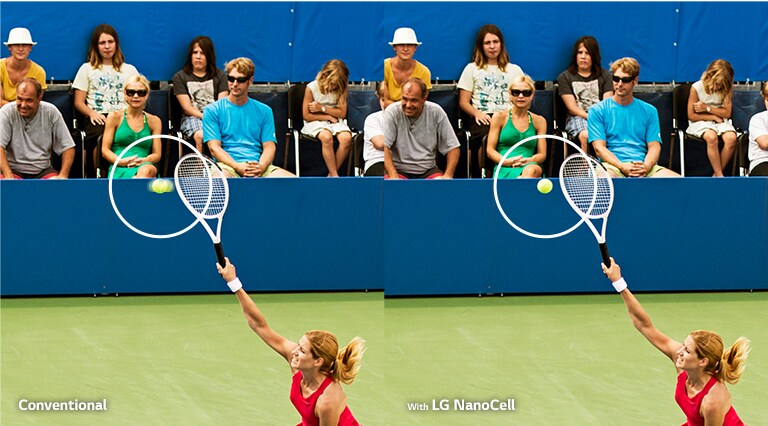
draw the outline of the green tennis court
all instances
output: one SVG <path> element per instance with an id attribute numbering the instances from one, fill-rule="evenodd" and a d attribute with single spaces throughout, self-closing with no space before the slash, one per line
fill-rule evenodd
<path id="1" fill-rule="evenodd" d="M 381 293 L 254 294 L 254 297 L 273 329 L 295 340 L 312 327 L 333 330 L 343 345 L 357 334 L 367 339 L 369 348 L 356 383 L 346 388 L 348 404 L 359 421 L 367 425 L 423 425 L 680 424 L 684 418 L 673 400 L 674 367 L 633 329 L 618 295 L 475 297 L 384 299 Z M 288 399 L 290 368 L 248 328 L 235 297 L 228 295 L 86 297 L 2 299 L 1 424 L 235 424 L 294 425 L 300 420 Z M 767 398 L 768 368 L 766 316 L 768 292 L 750 293 L 644 294 L 637 295 L 658 328 L 679 340 L 697 327 L 718 330 L 728 345 L 740 335 L 748 336 L 754 344 L 742 382 L 730 387 L 738 414 L 749 424 L 768 424 Z M 20 401 L 107 401 L 108 411 L 23 411 L 18 407 Z M 514 400 L 514 411 L 456 411 L 455 399 L 480 403 Z"/>

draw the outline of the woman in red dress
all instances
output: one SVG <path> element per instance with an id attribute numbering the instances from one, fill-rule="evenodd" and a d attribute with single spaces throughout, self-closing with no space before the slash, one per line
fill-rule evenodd
<path id="1" fill-rule="evenodd" d="M 290 363 L 292 374 L 292 381 L 289 398 L 303 419 L 299 426 L 329 425 L 334 426 L 354 426 L 359 425 L 346 404 L 346 397 L 340 383 L 351 384 L 359 371 L 361 359 L 365 351 L 364 340 L 356 336 L 346 347 L 339 349 L 336 337 L 330 332 L 317 330 L 309 331 L 302 336 L 298 343 L 293 342 L 271 329 L 263 315 L 248 294 L 242 289 L 242 285 L 236 274 L 235 267 L 227 260 L 227 265 L 223 268 L 217 264 L 217 269 L 230 288 L 237 296 L 250 327 L 269 346 Z"/>
<path id="2" fill-rule="evenodd" d="M 622 297 L 634 326 L 648 341 L 674 362 L 677 373 L 677 383 L 674 398 L 686 416 L 686 422 L 682 425 L 723 425 L 727 426 L 744 425 L 731 404 L 731 395 L 725 384 L 736 384 L 741 377 L 750 348 L 749 340 L 742 336 L 731 346 L 725 349 L 721 338 L 716 332 L 701 330 L 691 332 L 682 343 L 675 341 L 654 327 L 648 315 L 635 297 L 629 290 L 626 283 L 622 277 L 620 267 L 611 259 L 612 264 L 609 269 L 603 264 L 603 271 L 613 284 Z"/>

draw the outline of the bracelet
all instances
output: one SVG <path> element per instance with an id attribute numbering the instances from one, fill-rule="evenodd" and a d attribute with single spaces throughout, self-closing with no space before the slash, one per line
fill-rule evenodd
<path id="1" fill-rule="evenodd" d="M 612 283 L 613 286 L 618 293 L 620 293 L 625 289 L 628 287 L 626 282 L 623 277 L 618 280 Z"/>
<path id="2" fill-rule="evenodd" d="M 239 290 L 243 287 L 241 281 L 236 277 L 235 279 L 227 283 L 227 284 L 233 293 L 238 291 Z"/>

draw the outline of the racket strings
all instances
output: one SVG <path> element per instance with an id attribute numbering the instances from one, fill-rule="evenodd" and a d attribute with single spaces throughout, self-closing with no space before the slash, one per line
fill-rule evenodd
<path id="1" fill-rule="evenodd" d="M 207 164 L 202 158 L 195 156 L 189 156 L 182 159 L 177 166 L 178 188 L 180 193 L 194 210 L 204 216 L 214 216 L 222 212 L 226 207 L 226 185 L 223 181 L 224 177 L 218 169 L 212 170 L 215 166 Z"/>
<path id="2" fill-rule="evenodd" d="M 601 216 L 610 210 L 612 202 L 611 187 L 607 173 L 598 165 L 593 165 L 588 158 L 581 156 L 575 156 L 566 160 L 561 171 L 566 195 L 581 212 L 590 216 Z"/>

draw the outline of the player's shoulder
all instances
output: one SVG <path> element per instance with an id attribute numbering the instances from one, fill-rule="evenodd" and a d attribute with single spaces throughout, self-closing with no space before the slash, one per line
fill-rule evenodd
<path id="1" fill-rule="evenodd" d="M 332 381 L 324 390 L 322 394 L 317 401 L 317 407 L 318 411 L 323 409 L 334 410 L 346 404 L 346 396 L 344 390 L 338 382 Z"/>
<path id="2" fill-rule="evenodd" d="M 708 392 L 702 399 L 701 406 L 701 413 L 705 418 L 709 412 L 709 414 L 716 413 L 725 413 L 731 405 L 731 396 L 729 391 L 724 383 L 718 381 Z"/>

